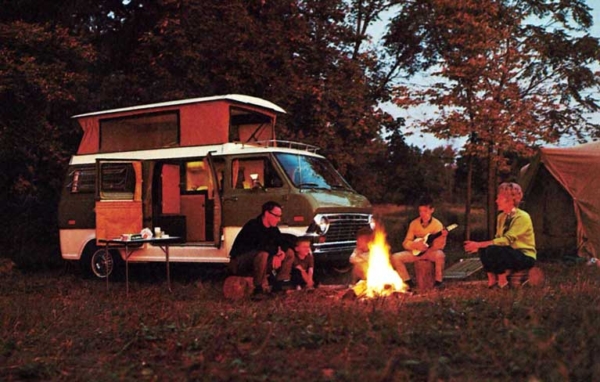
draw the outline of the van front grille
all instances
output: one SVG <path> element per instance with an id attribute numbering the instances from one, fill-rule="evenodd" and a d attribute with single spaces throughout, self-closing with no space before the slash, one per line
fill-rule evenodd
<path id="1" fill-rule="evenodd" d="M 356 232 L 361 228 L 369 225 L 369 215 L 363 214 L 341 214 L 339 215 L 324 215 L 329 219 L 330 225 L 329 229 L 326 234 L 326 243 L 356 241 Z"/>
<path id="2" fill-rule="evenodd" d="M 325 237 L 325 241 L 321 243 L 314 243 L 314 254 L 318 256 L 314 259 L 318 259 L 320 254 L 334 254 L 338 257 L 347 259 L 352 252 L 356 245 L 356 234 L 358 230 L 364 227 L 369 227 L 369 214 L 323 214 L 329 221 L 330 225 Z"/>

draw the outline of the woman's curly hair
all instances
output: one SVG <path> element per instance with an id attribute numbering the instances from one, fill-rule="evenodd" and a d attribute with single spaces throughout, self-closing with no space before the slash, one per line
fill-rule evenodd
<path id="1" fill-rule="evenodd" d="M 521 187 L 516 183 L 512 183 L 506 182 L 508 183 L 503 183 L 499 185 L 498 190 L 498 194 L 505 194 L 513 200 L 515 206 L 519 205 L 523 198 L 523 193 Z"/>

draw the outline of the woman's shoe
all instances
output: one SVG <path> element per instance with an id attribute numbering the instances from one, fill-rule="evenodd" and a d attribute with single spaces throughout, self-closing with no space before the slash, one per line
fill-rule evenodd
<path id="1" fill-rule="evenodd" d="M 502 290 L 506 290 L 510 289 L 510 285 L 507 281 L 507 283 L 503 284 L 502 285 L 498 284 L 498 288 Z"/>

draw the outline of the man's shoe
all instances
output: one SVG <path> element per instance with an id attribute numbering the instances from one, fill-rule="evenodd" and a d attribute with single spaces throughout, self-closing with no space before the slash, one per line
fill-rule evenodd
<path id="1" fill-rule="evenodd" d="M 272 292 L 281 292 L 289 290 L 292 290 L 294 287 L 291 282 L 290 280 L 276 280 L 273 284 L 272 288 Z"/>
<path id="2" fill-rule="evenodd" d="M 251 300 L 255 301 L 259 301 L 264 300 L 270 297 L 268 293 L 264 291 L 262 287 L 261 286 L 257 286 L 253 291 L 251 297 L 250 295 Z"/>
<path id="3" fill-rule="evenodd" d="M 443 289 L 444 287 L 444 283 L 442 281 L 438 281 L 436 280 L 434 284 L 434 288 L 439 289 Z"/>
<path id="4" fill-rule="evenodd" d="M 414 289 L 416 286 L 415 282 L 411 279 L 407 279 L 409 280 L 404 281 L 405 285 L 407 286 L 406 291 L 410 291 Z"/>

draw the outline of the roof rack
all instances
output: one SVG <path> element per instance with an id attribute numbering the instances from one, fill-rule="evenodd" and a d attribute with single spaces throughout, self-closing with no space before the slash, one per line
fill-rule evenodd
<path id="1" fill-rule="evenodd" d="M 250 145 L 257 146 L 272 147 L 287 148 L 305 151 L 313 153 L 316 153 L 320 148 L 316 146 L 297 142 L 281 140 L 267 140 L 263 141 L 247 142 L 242 145 Z"/>

